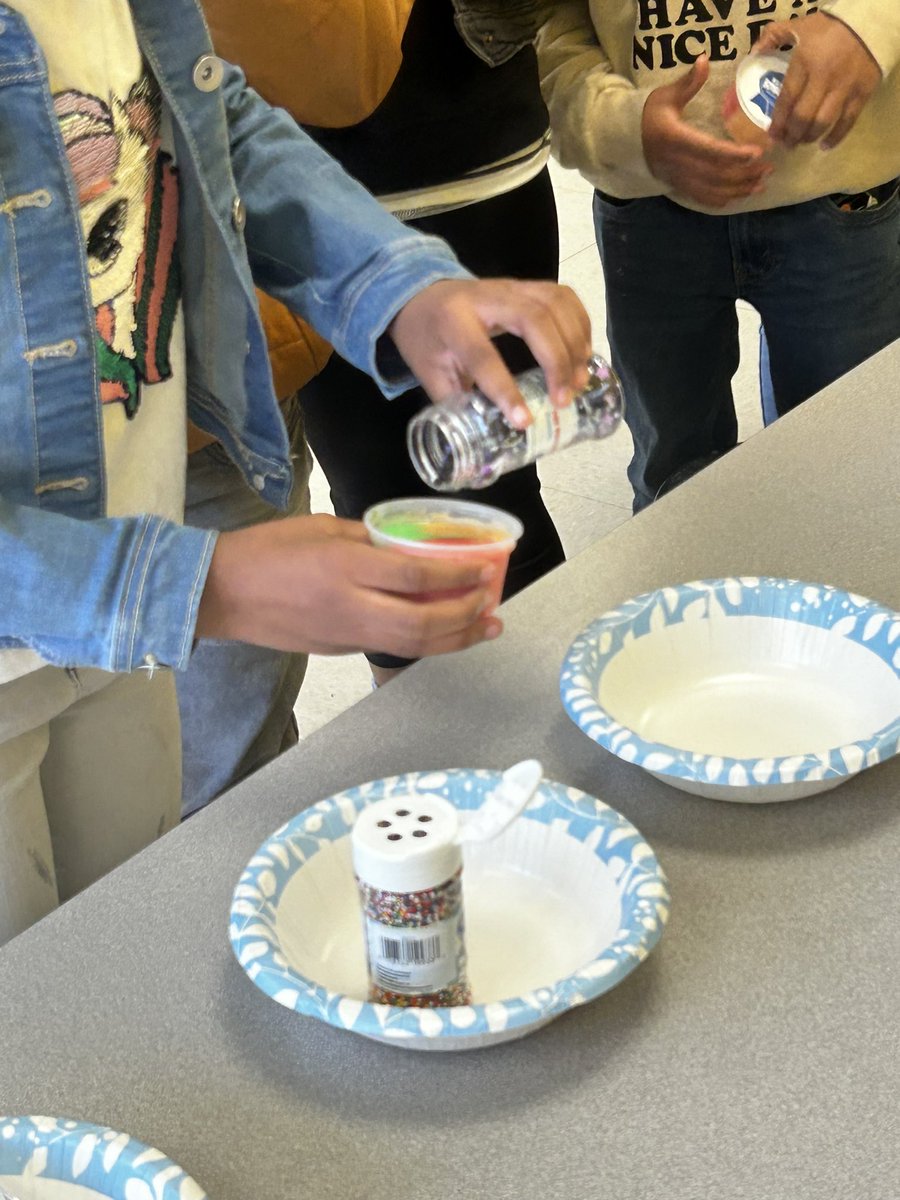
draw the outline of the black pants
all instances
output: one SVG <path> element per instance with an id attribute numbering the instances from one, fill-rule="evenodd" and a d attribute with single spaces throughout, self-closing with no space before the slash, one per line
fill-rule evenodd
<path id="1" fill-rule="evenodd" d="M 334 355 L 323 372 L 300 393 L 307 439 L 329 482 L 336 515 L 358 519 L 370 505 L 392 498 L 433 494 L 418 476 L 407 455 L 405 432 L 410 418 L 430 401 L 419 387 L 396 399 L 386 400 L 370 377 Z M 416 229 L 445 238 L 467 268 L 477 275 L 556 280 L 558 269 L 558 235 L 555 204 L 547 170 L 527 184 L 511 193 L 441 215 L 410 222 Z M 509 511 L 522 520 L 525 531 L 511 559 L 503 597 L 511 596 L 565 560 L 561 542 L 541 497 L 537 471 L 533 465 L 505 476 L 488 488 L 457 493 L 460 498 L 481 501 Z M 506 334 L 496 342 L 512 372 L 517 373 L 535 364 L 523 341 Z M 387 667 L 405 665 L 406 660 L 383 654 L 369 654 L 372 664 Z"/>

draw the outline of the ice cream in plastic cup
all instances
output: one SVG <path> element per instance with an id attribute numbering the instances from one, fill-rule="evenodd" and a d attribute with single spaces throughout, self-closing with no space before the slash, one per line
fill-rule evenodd
<path id="1" fill-rule="evenodd" d="M 468 561 L 496 565 L 496 574 L 487 586 L 489 604 L 486 612 L 492 612 L 500 603 L 509 558 L 525 527 L 518 519 L 505 511 L 483 504 L 441 497 L 420 497 L 385 501 L 369 508 L 362 517 L 371 542 L 377 546 L 393 547 L 407 553 L 457 562 Z M 465 593 L 465 589 L 419 594 L 421 601 L 452 598 Z"/>
<path id="2" fill-rule="evenodd" d="M 769 131 L 775 106 L 781 91 L 790 60 L 790 50 L 784 50 L 771 53 L 751 53 L 740 62 L 734 83 L 725 96 L 722 105 L 722 116 L 724 127 L 731 138 L 740 143 L 746 142 L 766 147 L 770 144 Z"/>

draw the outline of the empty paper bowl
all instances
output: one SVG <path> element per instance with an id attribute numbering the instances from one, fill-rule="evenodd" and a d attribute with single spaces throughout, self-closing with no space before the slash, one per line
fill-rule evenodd
<path id="1" fill-rule="evenodd" d="M 835 787 L 850 776 L 897 753 L 900 742 L 900 615 L 874 602 L 828 586 L 771 578 L 730 578 L 681 584 L 638 596 L 592 622 L 572 644 L 563 663 L 560 686 L 564 708 L 581 730 L 603 747 L 675 787 L 704 796 L 750 802 L 795 799 Z"/>
<path id="2" fill-rule="evenodd" d="M 437 1008 L 402 1007 L 369 1002 L 361 910 L 351 863 L 350 831 L 359 810 L 387 796 L 408 802 L 423 794 L 438 795 L 461 809 L 477 809 L 502 778 L 498 771 L 454 770 L 404 775 L 368 783 L 336 795 L 299 814 L 260 848 L 237 884 L 231 909 L 230 938 L 237 959 L 257 987 L 280 1004 L 338 1027 L 405 1048 L 447 1050 L 477 1048 L 523 1036 L 560 1014 L 607 991 L 634 969 L 658 942 L 668 915 L 668 889 L 655 856 L 638 831 L 621 814 L 578 790 L 545 780 L 523 814 L 494 840 L 464 845 L 463 884 L 471 1005 Z"/>
<path id="3" fill-rule="evenodd" d="M 64 1118 L 37 1116 L 0 1116 L 0 1186 L 19 1200 L 207 1200 L 206 1192 L 176 1164 L 159 1151 L 151 1148 L 125 1134 L 97 1125 Z"/>

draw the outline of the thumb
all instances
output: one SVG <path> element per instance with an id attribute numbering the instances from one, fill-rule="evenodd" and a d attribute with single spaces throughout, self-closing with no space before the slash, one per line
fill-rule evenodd
<path id="1" fill-rule="evenodd" d="M 709 74 L 709 61 L 706 55 L 701 55 L 695 62 L 690 70 L 673 84 L 673 97 L 679 108 L 683 109 L 697 94 L 707 82 Z"/>

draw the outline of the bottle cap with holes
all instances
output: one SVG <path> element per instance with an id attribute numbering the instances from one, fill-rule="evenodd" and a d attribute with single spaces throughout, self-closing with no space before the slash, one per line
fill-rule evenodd
<path id="1" fill-rule="evenodd" d="M 358 815 L 352 831 L 352 847 L 354 870 L 358 879 L 373 888 L 386 892 L 409 893 L 436 887 L 453 877 L 462 865 L 462 852 L 459 844 L 460 822 L 457 810 L 440 796 L 424 794 L 389 797 L 371 804 Z"/>

